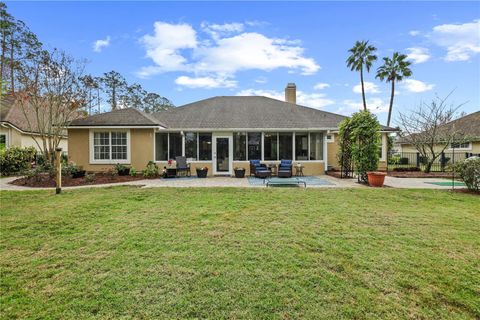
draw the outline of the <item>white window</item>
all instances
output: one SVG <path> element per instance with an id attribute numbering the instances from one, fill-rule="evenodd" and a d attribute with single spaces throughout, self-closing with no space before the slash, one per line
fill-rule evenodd
<path id="1" fill-rule="evenodd" d="M 451 143 L 450 145 L 450 149 L 468 150 L 471 150 L 471 147 L 470 142 L 464 142 L 460 143 Z"/>
<path id="2" fill-rule="evenodd" d="M 113 164 L 118 163 L 129 163 L 130 159 L 129 154 L 129 131 L 103 131 L 100 130 L 96 131 L 92 131 L 90 135 L 91 145 L 90 159 L 92 163 L 101 163 L 105 164 L 109 163 Z"/>

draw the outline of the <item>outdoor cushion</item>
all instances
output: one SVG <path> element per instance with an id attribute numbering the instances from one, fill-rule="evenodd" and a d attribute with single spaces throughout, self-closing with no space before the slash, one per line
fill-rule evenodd
<path id="1" fill-rule="evenodd" d="M 250 160 L 250 164 L 257 166 L 260 166 L 261 162 L 260 164 L 260 160 Z"/>
<path id="2" fill-rule="evenodd" d="M 291 166 L 292 164 L 292 160 L 281 160 L 280 165 L 281 166 Z"/>

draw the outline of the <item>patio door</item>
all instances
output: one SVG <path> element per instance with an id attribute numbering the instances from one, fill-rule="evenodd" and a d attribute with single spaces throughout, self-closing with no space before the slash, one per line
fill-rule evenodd
<path id="1" fill-rule="evenodd" d="M 214 136 L 213 139 L 213 174 L 220 175 L 231 175 L 232 171 L 233 148 L 232 141 L 232 136 L 228 136 Z"/>

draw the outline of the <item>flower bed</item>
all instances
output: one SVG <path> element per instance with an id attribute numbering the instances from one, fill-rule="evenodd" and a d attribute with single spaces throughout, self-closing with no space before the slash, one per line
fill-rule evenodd
<path id="1" fill-rule="evenodd" d="M 62 187 L 102 184 L 125 182 L 140 180 L 145 178 L 141 176 L 124 176 L 114 175 L 107 173 L 97 173 L 93 176 L 92 174 L 88 174 L 84 177 L 80 178 L 74 178 L 63 176 L 62 179 Z M 49 174 L 45 173 L 35 177 L 23 177 L 15 180 L 10 183 L 19 186 L 38 187 L 56 187 L 55 178 L 51 178 Z"/>

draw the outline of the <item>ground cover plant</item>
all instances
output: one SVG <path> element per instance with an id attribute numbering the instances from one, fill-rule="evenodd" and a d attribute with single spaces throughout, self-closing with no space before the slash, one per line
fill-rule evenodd
<path id="1" fill-rule="evenodd" d="M 0 313 L 2 318 L 52 318 L 75 319 L 161 318 L 336 319 L 475 319 L 480 317 L 480 232 L 479 196 L 438 190 L 359 189 L 315 189 L 157 188 L 111 187 L 67 190 L 55 197 L 54 191 L 0 192 L 1 209 L 0 214 Z"/>

